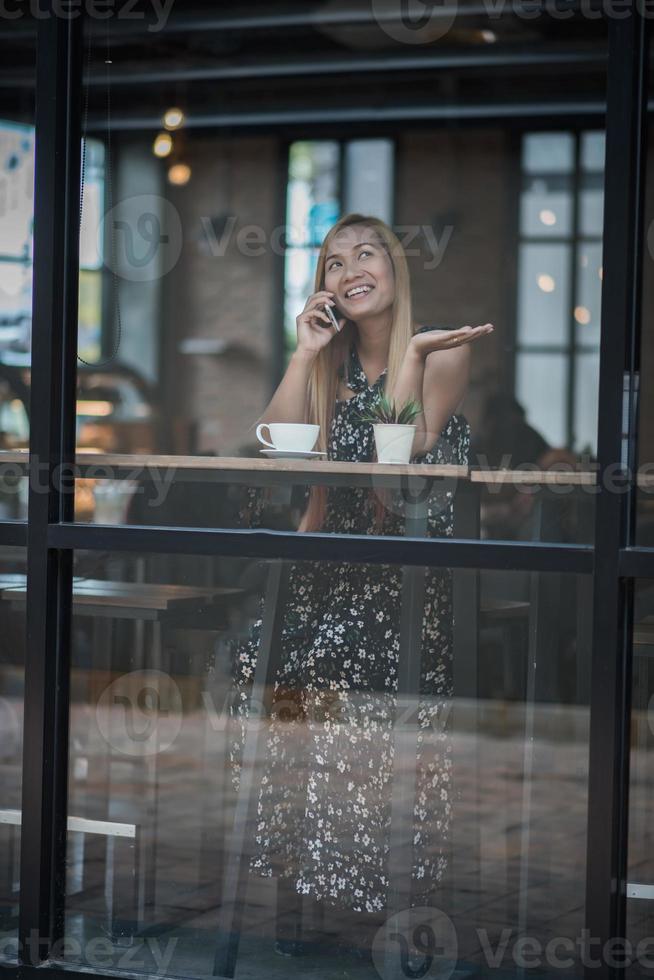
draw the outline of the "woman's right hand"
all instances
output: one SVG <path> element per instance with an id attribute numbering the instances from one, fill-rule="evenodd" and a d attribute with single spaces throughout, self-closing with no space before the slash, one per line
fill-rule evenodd
<path id="1" fill-rule="evenodd" d="M 335 304 L 333 299 L 334 293 L 326 290 L 321 290 L 311 295 L 308 299 L 303 310 L 296 319 L 297 331 L 297 349 L 309 353 L 316 354 L 326 346 L 337 333 L 324 309 L 326 302 L 333 308 Z M 339 322 L 341 330 L 346 321 L 342 318 Z"/>

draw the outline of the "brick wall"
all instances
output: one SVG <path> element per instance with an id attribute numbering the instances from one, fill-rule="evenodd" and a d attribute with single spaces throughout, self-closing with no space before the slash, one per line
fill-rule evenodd
<path id="1" fill-rule="evenodd" d="M 474 428 L 486 391 L 508 385 L 510 376 L 509 326 L 513 316 L 515 265 L 512 211 L 514 204 L 511 152 L 506 134 L 497 130 L 443 130 L 409 133 L 398 141 L 396 226 L 429 226 L 442 250 L 442 260 L 433 268 L 433 241 L 423 230 L 409 247 L 420 249 L 420 255 L 409 257 L 417 322 L 458 326 L 492 322 L 496 332 L 474 348 L 471 383 L 464 410 Z"/>
<path id="2" fill-rule="evenodd" d="M 166 298 L 164 320 L 164 366 L 167 389 L 163 394 L 171 429 L 195 426 L 195 451 L 233 455 L 254 437 L 247 430 L 269 401 L 275 325 L 279 312 L 279 260 L 266 244 L 261 255 L 252 255 L 238 242 L 247 226 L 257 226 L 266 243 L 278 222 L 283 199 L 278 183 L 278 142 L 267 138 L 222 139 L 190 137 L 183 156 L 192 168 L 192 180 L 184 187 L 169 190 L 169 197 L 181 215 L 184 238 L 183 252 L 175 271 L 165 279 Z M 222 355 L 180 353 L 180 344 L 190 338 L 213 338 L 222 340 L 227 347 Z"/>

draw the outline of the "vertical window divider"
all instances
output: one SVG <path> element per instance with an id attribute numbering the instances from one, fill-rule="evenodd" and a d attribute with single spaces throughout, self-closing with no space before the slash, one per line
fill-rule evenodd
<path id="1" fill-rule="evenodd" d="M 69 663 L 73 551 L 48 548 L 48 526 L 72 519 L 74 513 L 75 409 L 80 200 L 80 118 L 82 79 L 82 13 L 64 16 L 56 0 L 42 3 L 37 39 L 34 263 L 26 637 L 19 930 L 19 962 L 34 965 L 49 958 L 54 943 L 63 935 L 68 762 Z"/>
<path id="2" fill-rule="evenodd" d="M 591 678 L 586 895 L 586 925 L 590 936 L 604 942 L 625 937 L 631 681 L 631 630 L 633 614 L 633 581 L 619 577 L 620 550 L 629 540 L 629 513 L 634 493 L 634 473 L 630 474 L 627 495 L 616 491 L 605 477 L 622 459 L 622 426 L 625 372 L 632 372 L 639 328 L 643 210 L 646 96 L 646 24 L 638 5 L 632 4 L 625 18 L 608 18 L 609 54 L 607 83 L 606 150 L 603 251 L 604 285 L 602 299 L 598 442 L 598 480 L 600 487 L 596 505 Z M 587 977 L 608 978 L 625 972 L 609 965 L 605 955 L 600 962 L 588 960 Z"/>

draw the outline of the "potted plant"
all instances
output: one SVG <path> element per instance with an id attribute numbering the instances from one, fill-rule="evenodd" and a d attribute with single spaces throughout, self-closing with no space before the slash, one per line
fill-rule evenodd
<path id="1" fill-rule="evenodd" d="M 381 463 L 409 463 L 416 427 L 413 421 L 423 410 L 419 402 L 411 400 L 404 403 L 400 408 L 382 393 L 367 413 L 359 416 L 360 421 L 372 423 L 378 460 Z"/>

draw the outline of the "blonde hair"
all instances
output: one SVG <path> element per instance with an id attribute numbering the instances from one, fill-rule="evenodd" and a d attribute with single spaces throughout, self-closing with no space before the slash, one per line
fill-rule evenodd
<path id="1" fill-rule="evenodd" d="M 405 255 L 399 240 L 387 224 L 375 217 L 352 213 L 340 219 L 330 230 L 323 241 L 318 258 L 315 280 L 315 291 L 324 289 L 326 259 L 334 238 L 345 228 L 363 225 L 373 230 L 389 257 L 393 269 L 395 285 L 387 371 L 384 385 L 388 391 L 394 389 L 408 345 L 414 332 L 409 272 Z M 338 386 L 338 370 L 346 363 L 350 345 L 357 335 L 354 322 L 347 321 L 343 329 L 316 357 L 309 377 L 307 422 L 320 425 L 318 449 L 327 451 Z M 314 486 L 311 490 L 308 507 L 301 524 L 301 530 L 312 531 L 320 529 L 325 517 L 327 497 L 326 488 Z"/>

